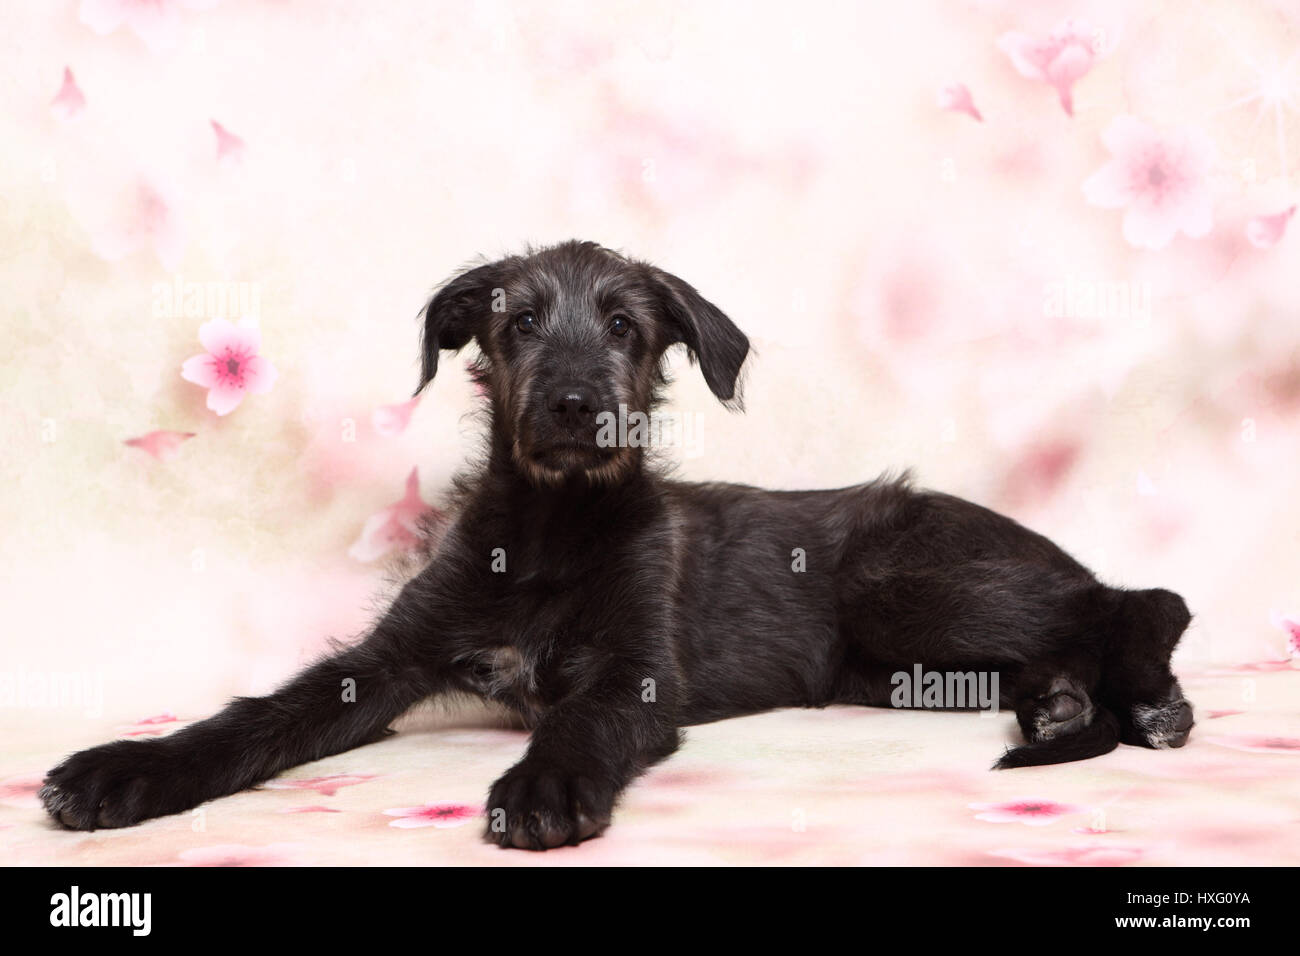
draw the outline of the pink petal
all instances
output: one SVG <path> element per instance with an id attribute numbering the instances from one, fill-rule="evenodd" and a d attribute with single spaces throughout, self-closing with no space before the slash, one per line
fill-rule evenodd
<path id="1" fill-rule="evenodd" d="M 423 506 L 423 502 L 419 494 L 419 488 L 418 467 L 413 467 L 406 480 L 405 487 L 405 496 L 403 503 L 408 505 L 413 502 L 417 502 Z"/>
<path id="2" fill-rule="evenodd" d="M 190 866 L 232 867 L 237 866 L 281 866 L 293 858 L 288 854 L 295 848 L 295 844 L 282 843 L 263 846 L 251 846 L 230 844 L 191 848 L 178 853 L 177 858 Z"/>
<path id="3" fill-rule="evenodd" d="M 219 161 L 237 161 L 241 159 L 245 148 L 245 144 L 243 139 L 227 130 L 215 120 L 211 120 L 211 125 L 215 133 L 217 145 L 217 157 Z"/>
<path id="4" fill-rule="evenodd" d="M 131 447 L 139 448 L 159 460 L 168 460 L 175 457 L 181 444 L 190 438 L 194 437 L 196 433 L 159 430 L 138 437 L 125 440 L 125 444 Z"/>
<path id="5" fill-rule="evenodd" d="M 360 784 L 376 778 L 373 774 L 349 774 L 343 773 L 313 778 L 274 780 L 263 785 L 269 789 L 284 789 L 288 790 L 307 789 L 314 790 L 326 796 L 333 796 L 341 788 Z"/>
<path id="6" fill-rule="evenodd" d="M 1135 197 L 1132 187 L 1132 178 L 1126 165 L 1117 160 L 1112 160 L 1091 176 L 1083 183 L 1084 196 L 1090 204 L 1106 208 L 1123 208 Z"/>
<path id="7" fill-rule="evenodd" d="M 1167 246 L 1179 230 L 1179 221 L 1176 215 L 1171 215 L 1170 211 L 1140 199 L 1130 205 L 1124 217 L 1122 231 L 1125 239 L 1135 247 L 1159 250 Z"/>
<path id="8" fill-rule="evenodd" d="M 1047 71 L 1047 81 L 1057 90 L 1059 101 L 1067 115 L 1074 116 L 1072 90 L 1075 82 L 1090 70 L 1092 63 L 1092 56 L 1088 51 L 1076 45 L 1069 45 L 1052 61 Z"/>
<path id="9" fill-rule="evenodd" d="M 89 226 L 96 254 L 109 261 L 116 261 L 147 244 L 151 246 L 164 266 L 173 270 L 180 264 L 185 244 L 185 236 L 181 222 L 169 198 L 169 190 L 161 184 L 140 180 L 112 199 L 117 209 L 106 219 Z"/>
<path id="10" fill-rule="evenodd" d="M 77 85 L 73 74 L 70 68 L 65 67 L 62 86 L 52 102 L 52 108 L 58 118 L 62 120 L 72 119 L 84 110 L 86 103 L 84 96 Z"/>
<path id="11" fill-rule="evenodd" d="M 255 354 L 260 350 L 260 331 L 255 325 L 242 323 L 238 327 L 225 318 L 217 318 L 201 325 L 199 332 L 199 339 L 204 348 L 214 356 L 224 357 L 227 352 Z"/>
<path id="12" fill-rule="evenodd" d="M 133 31 L 155 53 L 173 49 L 177 44 L 180 32 L 180 15 L 177 7 L 165 2 L 135 3 L 136 14 L 131 18 L 130 26 Z"/>
<path id="13" fill-rule="evenodd" d="M 1274 215 L 1251 218 L 1246 227 L 1246 236 L 1249 242 L 1257 248 L 1263 249 L 1270 248 L 1283 238 L 1290 220 L 1297 210 L 1297 206 L 1293 205 L 1288 209 Z"/>
<path id="14" fill-rule="evenodd" d="M 1300 622 L 1289 619 L 1283 619 L 1283 626 L 1289 635 L 1288 646 L 1289 653 L 1293 655 L 1300 655 Z"/>
<path id="15" fill-rule="evenodd" d="M 127 13 L 127 0 L 82 0 L 79 15 L 81 22 L 100 35 L 108 35 L 117 29 L 125 20 Z"/>
<path id="16" fill-rule="evenodd" d="M 393 518 L 415 538 L 419 538 L 423 531 L 424 519 L 430 514 L 439 513 L 421 498 L 419 491 L 417 470 L 413 469 L 407 481 L 407 490 L 404 499 L 393 507 Z"/>
<path id="17" fill-rule="evenodd" d="M 279 812 L 286 814 L 299 813 L 337 813 L 342 812 L 336 809 L 318 805 L 309 805 L 305 806 L 297 806 L 284 809 Z"/>
<path id="18" fill-rule="evenodd" d="M 997 47 L 1003 52 L 1007 54 L 1016 70 L 1023 76 L 1031 79 L 1046 80 L 1046 70 L 1050 55 L 1047 45 L 1025 34 L 1012 32 L 1004 35 L 997 41 Z"/>
<path id="19" fill-rule="evenodd" d="M 369 563 L 396 549 L 409 550 L 419 546 L 422 534 L 422 523 L 425 516 L 434 511 L 419 495 L 418 469 L 413 468 L 407 478 L 405 495 L 401 501 L 370 516 L 366 521 L 360 536 L 349 548 L 348 555 L 356 560 Z"/>
<path id="20" fill-rule="evenodd" d="M 101 36 L 115 31 L 120 25 L 125 24 L 155 53 L 175 47 L 179 35 L 180 13 L 173 0 L 81 0 L 80 20 Z"/>
<path id="21" fill-rule="evenodd" d="M 220 371 L 215 358 L 209 352 L 188 358 L 182 365 L 181 374 L 183 379 L 206 388 L 211 388 L 220 381 Z"/>
<path id="22" fill-rule="evenodd" d="M 272 363 L 263 357 L 255 355 L 245 360 L 243 367 L 245 387 L 251 394 L 264 394 L 270 391 L 278 377 L 278 372 Z"/>
<path id="23" fill-rule="evenodd" d="M 408 542 L 413 543 L 411 534 L 393 519 L 393 509 L 389 508 L 370 516 L 366 521 L 359 537 L 348 549 L 348 555 L 354 559 L 366 563 L 373 562 L 391 551 L 396 547 Z"/>
<path id="24" fill-rule="evenodd" d="M 224 416 L 236 409 L 243 400 L 246 390 L 241 386 L 219 382 L 208 391 L 206 404 L 208 408 L 219 416 Z"/>
<path id="25" fill-rule="evenodd" d="M 1093 32 L 1089 26 L 1081 21 L 1066 20 L 1046 40 L 1038 40 L 1021 33 L 1007 33 L 998 40 L 998 47 L 1009 56 L 1013 65 L 1022 76 L 1044 82 L 1056 89 L 1061 104 L 1067 115 L 1073 115 L 1072 86 L 1090 71 L 1097 57 L 1093 42 Z"/>
<path id="26" fill-rule="evenodd" d="M 419 401 L 419 395 L 406 402 L 378 407 L 372 414 L 372 423 L 377 433 L 385 436 L 392 437 L 399 435 L 405 431 L 409 424 L 413 412 Z"/>
<path id="27" fill-rule="evenodd" d="M 964 84 L 956 83 L 940 89 L 938 96 L 938 106 L 942 109 L 966 114 L 978 121 L 982 121 L 982 116 L 974 104 L 969 90 Z"/>
<path id="28" fill-rule="evenodd" d="M 1111 153 L 1118 157 L 1130 157 L 1143 152 L 1159 142 L 1159 136 L 1156 130 L 1148 124 L 1128 115 L 1122 115 L 1113 119 L 1102 134 L 1102 142 Z"/>
<path id="29" fill-rule="evenodd" d="M 1179 229 L 1190 238 L 1202 238 L 1210 233 L 1213 223 L 1213 202 L 1208 190 L 1198 190 L 1186 199 L 1179 209 L 1176 219 Z"/>

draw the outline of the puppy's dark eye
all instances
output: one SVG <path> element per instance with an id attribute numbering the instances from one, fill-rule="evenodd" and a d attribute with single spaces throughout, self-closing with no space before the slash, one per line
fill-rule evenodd
<path id="1" fill-rule="evenodd" d="M 515 320 L 516 328 L 521 332 L 526 333 L 530 333 L 536 330 L 537 326 L 536 315 L 531 312 L 523 312 L 518 315 Z"/>
<path id="2" fill-rule="evenodd" d="M 626 336 L 632 327 L 630 321 L 624 316 L 618 315 L 611 318 L 609 325 L 609 332 L 614 335 L 620 337 Z"/>

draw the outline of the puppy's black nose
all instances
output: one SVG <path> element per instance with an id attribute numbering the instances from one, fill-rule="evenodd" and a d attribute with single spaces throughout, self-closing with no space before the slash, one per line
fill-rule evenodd
<path id="1" fill-rule="evenodd" d="M 553 389 L 547 396 L 547 407 L 560 422 L 569 427 L 581 427 L 591 423 L 596 413 L 597 400 L 594 391 L 590 388 L 580 385 L 566 385 Z"/>

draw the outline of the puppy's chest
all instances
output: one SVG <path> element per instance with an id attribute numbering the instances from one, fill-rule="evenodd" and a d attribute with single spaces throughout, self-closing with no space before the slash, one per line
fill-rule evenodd
<path id="1" fill-rule="evenodd" d="M 513 645 L 498 645 L 472 651 L 459 660 L 462 681 L 469 690 L 483 697 L 503 704 L 515 710 L 532 723 L 562 694 L 552 668 L 535 649 Z"/>

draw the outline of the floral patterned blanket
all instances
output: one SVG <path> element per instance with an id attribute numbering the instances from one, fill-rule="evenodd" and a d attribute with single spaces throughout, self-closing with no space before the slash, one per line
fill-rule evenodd
<path id="1" fill-rule="evenodd" d="M 1127 747 L 1088 762 L 1001 772 L 987 769 L 1015 732 L 1014 717 L 839 707 L 818 711 L 787 710 L 691 728 L 683 749 L 630 787 L 606 836 L 586 844 L 539 854 L 500 850 L 481 841 L 484 797 L 492 781 L 523 753 L 528 736 L 478 713 L 410 715 L 386 741 L 293 770 L 260 788 L 122 831 L 62 832 L 45 819 L 34 796 L 43 770 L 58 760 L 59 752 L 28 750 L 20 736 L 8 738 L 0 767 L 0 857 L 7 865 L 272 866 L 315 865 L 1013 865 L 1132 866 L 1300 864 L 1300 670 L 1284 661 L 1182 673 L 1183 688 L 1196 705 L 1198 724 L 1185 749 L 1159 752 Z M 164 713 L 129 725 L 103 726 L 103 736 L 164 734 L 184 722 Z"/>

